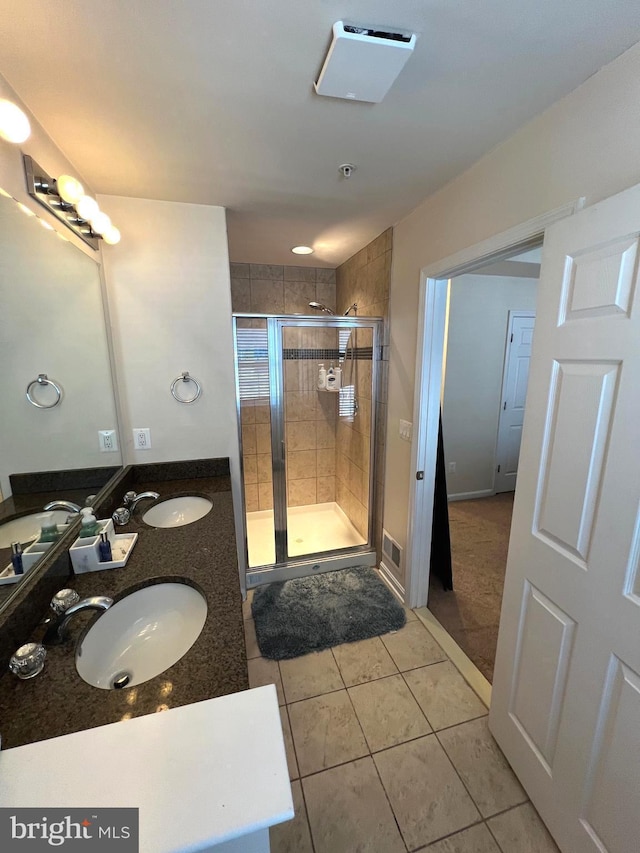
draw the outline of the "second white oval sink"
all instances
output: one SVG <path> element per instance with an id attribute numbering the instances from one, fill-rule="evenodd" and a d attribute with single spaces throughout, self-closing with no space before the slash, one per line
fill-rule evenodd
<path id="1" fill-rule="evenodd" d="M 137 685 L 159 675 L 183 657 L 196 641 L 205 623 L 207 612 L 206 600 L 198 590 L 188 584 L 177 582 L 166 582 L 148 586 L 127 595 L 114 604 L 98 618 L 81 641 L 76 652 L 76 669 L 85 682 L 102 689 Z"/>
<path id="2" fill-rule="evenodd" d="M 198 496 L 184 496 L 170 499 L 156 503 L 145 512 L 141 519 L 151 527 L 168 528 L 188 525 L 204 517 L 212 509 L 212 502 L 206 498 Z"/>
<path id="3" fill-rule="evenodd" d="M 13 519 L 4 523 L 0 523 L 0 548 L 6 548 L 10 547 L 12 542 L 18 541 L 23 545 L 34 540 L 39 537 L 41 526 L 41 517 L 44 513 L 40 511 L 39 512 Z M 54 524 L 65 524 L 70 512 L 57 510 L 50 513 Z"/>

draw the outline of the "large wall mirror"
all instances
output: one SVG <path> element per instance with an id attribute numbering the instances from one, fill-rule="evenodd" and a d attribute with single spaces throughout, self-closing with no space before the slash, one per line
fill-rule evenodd
<path id="1" fill-rule="evenodd" d="M 46 227 L 38 216 L 29 215 L 11 198 L 0 196 L 0 364 L 2 372 L 0 389 L 0 577 L 11 560 L 11 541 L 21 541 L 24 550 L 39 536 L 40 520 L 25 520 L 42 512 L 46 502 L 64 500 L 83 506 L 87 497 L 104 486 L 122 462 L 121 453 L 101 451 L 98 432 L 112 429 L 117 443 L 117 420 L 98 262 L 53 230 Z M 0 582 L 0 610 L 7 604 L 20 582 Z M 23 577 L 38 571 L 36 560 Z M 37 380 L 43 374 L 56 385 Z M 22 526 L 7 526 L 19 518 Z M 33 403 L 26 399 L 28 386 Z"/>

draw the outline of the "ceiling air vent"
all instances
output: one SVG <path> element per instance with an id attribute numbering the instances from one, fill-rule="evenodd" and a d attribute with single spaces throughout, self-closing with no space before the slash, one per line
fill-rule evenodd
<path id="1" fill-rule="evenodd" d="M 382 31 L 376 29 L 346 25 L 341 20 L 333 25 L 333 39 L 315 87 L 317 94 L 332 97 L 376 103 L 382 101 L 412 53 L 415 46 L 416 36 Z"/>

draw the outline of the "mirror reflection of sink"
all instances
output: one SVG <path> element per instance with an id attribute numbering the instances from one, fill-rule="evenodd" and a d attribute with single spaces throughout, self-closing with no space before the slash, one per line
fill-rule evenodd
<path id="1" fill-rule="evenodd" d="M 142 520 L 149 526 L 160 528 L 169 528 L 182 526 L 190 524 L 204 517 L 212 509 L 212 502 L 206 498 L 198 496 L 184 496 L 165 500 L 155 504 L 144 513 Z"/>
<path id="2" fill-rule="evenodd" d="M 162 673 L 183 657 L 200 635 L 206 619 L 207 605 L 205 598 L 198 590 L 188 584 L 177 582 L 165 582 L 145 587 L 123 597 L 101 615 L 81 640 L 76 651 L 76 669 L 85 682 L 101 689 L 110 689 L 140 684 Z"/>
<path id="3" fill-rule="evenodd" d="M 9 548 L 13 542 L 18 541 L 24 545 L 34 540 L 40 535 L 41 523 L 40 517 L 43 513 L 42 509 L 41 511 L 10 520 L 4 523 L 0 523 L 0 548 Z M 65 524 L 70 512 L 57 510 L 50 513 L 52 517 L 52 521 L 57 524 Z"/>

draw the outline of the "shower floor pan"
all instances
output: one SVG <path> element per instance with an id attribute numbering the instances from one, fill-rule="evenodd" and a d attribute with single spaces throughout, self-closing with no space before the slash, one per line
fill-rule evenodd
<path id="1" fill-rule="evenodd" d="M 336 502 L 328 502 L 319 504 L 289 508 L 287 512 L 288 520 L 288 542 L 289 556 L 293 558 L 313 553 L 326 552 L 365 544 L 366 540 L 357 530 Z M 274 514 L 271 509 L 246 513 L 249 560 L 249 568 L 274 564 L 275 560 L 274 525 Z"/>

